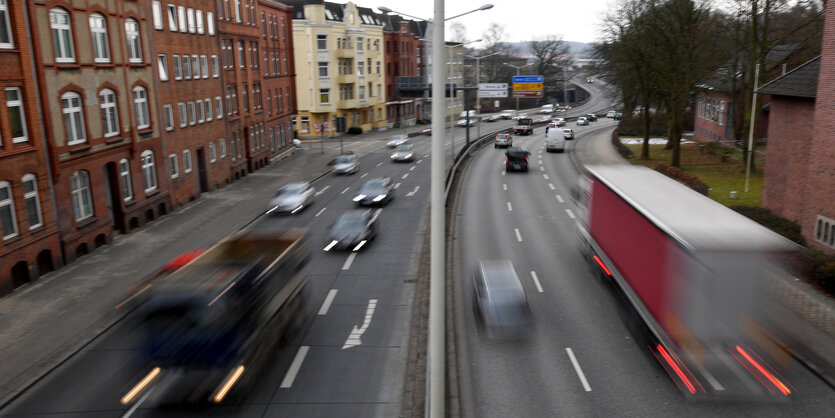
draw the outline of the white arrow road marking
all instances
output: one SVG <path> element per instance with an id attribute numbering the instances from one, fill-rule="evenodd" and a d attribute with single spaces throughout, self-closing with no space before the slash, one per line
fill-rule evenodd
<path id="1" fill-rule="evenodd" d="M 416 186 L 414 190 L 410 192 L 409 192 L 405 195 L 408 197 L 414 196 L 416 192 L 420 189 L 420 186 Z"/>
<path id="2" fill-rule="evenodd" d="M 322 189 L 315 193 L 315 196 L 318 196 L 325 192 L 330 186 L 324 186 Z"/>
<path id="3" fill-rule="evenodd" d="M 323 208 L 318 212 L 316 212 L 318 213 L 314 216 L 317 217 L 323 213 L 326 209 L 326 208 L 327 207 Z"/>
<path id="4" fill-rule="evenodd" d="M 562 195 L 557 195 L 555 196 L 557 200 L 561 203 L 564 203 L 564 199 L 560 196 Z"/>
<path id="5" fill-rule="evenodd" d="M 280 388 L 291 388 L 295 378 L 309 350 L 310 346 L 300 346 L 298 351 L 296 355 L 280 385 Z"/>
<path id="6" fill-rule="evenodd" d="M 570 209 L 566 209 L 566 211 L 568 215 L 571 219 L 575 219 L 575 215 L 573 213 Z"/>
<path id="7" fill-rule="evenodd" d="M 342 348 L 344 350 L 361 344 L 361 337 L 370 325 L 377 302 L 377 299 L 370 299 L 362 326 L 358 328 L 355 325 Z"/>
<path id="8" fill-rule="evenodd" d="M 318 315 L 326 315 L 338 291 L 337 289 L 331 289 L 328 294 L 319 311 L 318 310 Z"/>
<path id="9" fill-rule="evenodd" d="M 566 351 L 574 367 L 577 374 L 580 379 L 585 391 L 589 392 L 591 389 L 589 384 L 571 348 L 566 346 Z"/>
<path id="10" fill-rule="evenodd" d="M 542 293 L 543 291 L 543 289 L 535 271 L 531 271 L 530 273 L 538 291 L 538 292 Z"/>
<path id="11" fill-rule="evenodd" d="M 352 252 L 348 257 L 342 268 L 342 270 L 349 270 L 356 256 L 356 253 Z"/>

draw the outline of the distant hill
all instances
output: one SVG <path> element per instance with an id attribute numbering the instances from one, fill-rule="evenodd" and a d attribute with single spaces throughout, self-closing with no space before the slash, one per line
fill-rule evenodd
<path id="1" fill-rule="evenodd" d="M 569 47 L 569 52 L 572 54 L 586 54 L 591 52 L 591 45 L 587 43 L 568 41 L 564 41 Z M 508 44 L 512 45 L 520 54 L 529 54 L 531 53 L 528 47 L 528 42 L 513 42 Z"/>

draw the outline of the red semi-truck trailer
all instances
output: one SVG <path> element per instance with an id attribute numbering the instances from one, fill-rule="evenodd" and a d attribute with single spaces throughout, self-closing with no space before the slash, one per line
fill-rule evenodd
<path id="1" fill-rule="evenodd" d="M 768 349 L 760 321 L 762 309 L 767 309 L 764 293 L 766 282 L 786 273 L 777 260 L 796 247 L 791 242 L 730 209 L 653 170 L 644 167 L 626 166 L 588 166 L 575 194 L 581 214 L 578 229 L 582 252 L 602 275 L 628 303 L 629 311 L 650 330 L 647 348 L 665 369 L 682 392 L 688 396 L 711 395 L 734 397 L 771 396 L 782 398 L 792 393 L 793 389 L 762 355 Z"/>

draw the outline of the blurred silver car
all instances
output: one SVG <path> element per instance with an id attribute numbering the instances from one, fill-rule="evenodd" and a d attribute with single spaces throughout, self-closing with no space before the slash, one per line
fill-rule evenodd
<path id="1" fill-rule="evenodd" d="M 332 167 L 332 173 L 337 174 L 351 174 L 356 173 L 359 169 L 359 162 L 358 157 L 354 154 L 344 154 L 339 156 L 330 163 Z"/>
<path id="2" fill-rule="evenodd" d="M 510 260 L 484 260 L 479 262 L 473 275 L 473 307 L 481 330 L 490 338 L 502 339 L 509 338 L 525 338 L 533 324 L 533 315 L 525 292 L 514 267 Z"/>
<path id="3" fill-rule="evenodd" d="M 411 144 L 404 144 L 396 147 L 394 151 L 391 155 L 391 160 L 394 162 L 409 162 L 414 161 L 414 146 Z"/>
<path id="4" fill-rule="evenodd" d="M 368 242 L 376 238 L 377 228 L 376 222 L 380 209 L 375 212 L 371 212 L 371 210 L 352 210 L 344 213 L 332 224 L 324 251 L 337 250 L 345 250 L 358 251 L 364 248 Z"/>
<path id="5" fill-rule="evenodd" d="M 387 143 L 387 147 L 394 148 L 401 145 L 408 143 L 408 136 L 406 135 L 393 135 Z"/>
<path id="6" fill-rule="evenodd" d="M 296 182 L 287 184 L 281 187 L 270 201 L 267 208 L 267 214 L 274 214 L 285 213 L 294 214 L 312 204 L 316 190 L 307 182 Z"/>
<path id="7" fill-rule="evenodd" d="M 394 196 L 394 189 L 390 177 L 370 179 L 361 187 L 358 193 L 354 198 L 353 201 L 362 206 L 365 205 L 378 205 L 383 206 L 390 202 Z"/>

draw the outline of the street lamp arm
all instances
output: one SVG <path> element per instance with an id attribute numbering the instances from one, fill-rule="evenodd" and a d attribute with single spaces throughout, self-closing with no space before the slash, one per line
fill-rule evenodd
<path id="1" fill-rule="evenodd" d="M 491 4 L 486 4 L 476 9 L 466 12 L 450 17 L 445 18 L 444 20 L 447 21 L 453 19 L 472 13 L 479 11 L 491 9 L 494 6 Z"/>
<path id="2" fill-rule="evenodd" d="M 384 6 L 380 6 L 376 8 L 383 13 L 396 13 L 408 17 L 415 19 L 431 22 L 435 19 L 426 19 L 393 10 Z M 472 10 L 450 17 L 445 18 L 444 21 L 448 21 L 459 17 L 479 11 L 491 9 L 493 6 L 493 4 L 486 4 L 476 9 Z"/>
<path id="3" fill-rule="evenodd" d="M 492 56 L 500 54 L 502 52 L 495 52 L 487 55 L 481 56 L 475 57 L 477 56 L 463 55 L 469 58 L 478 60 Z"/>

